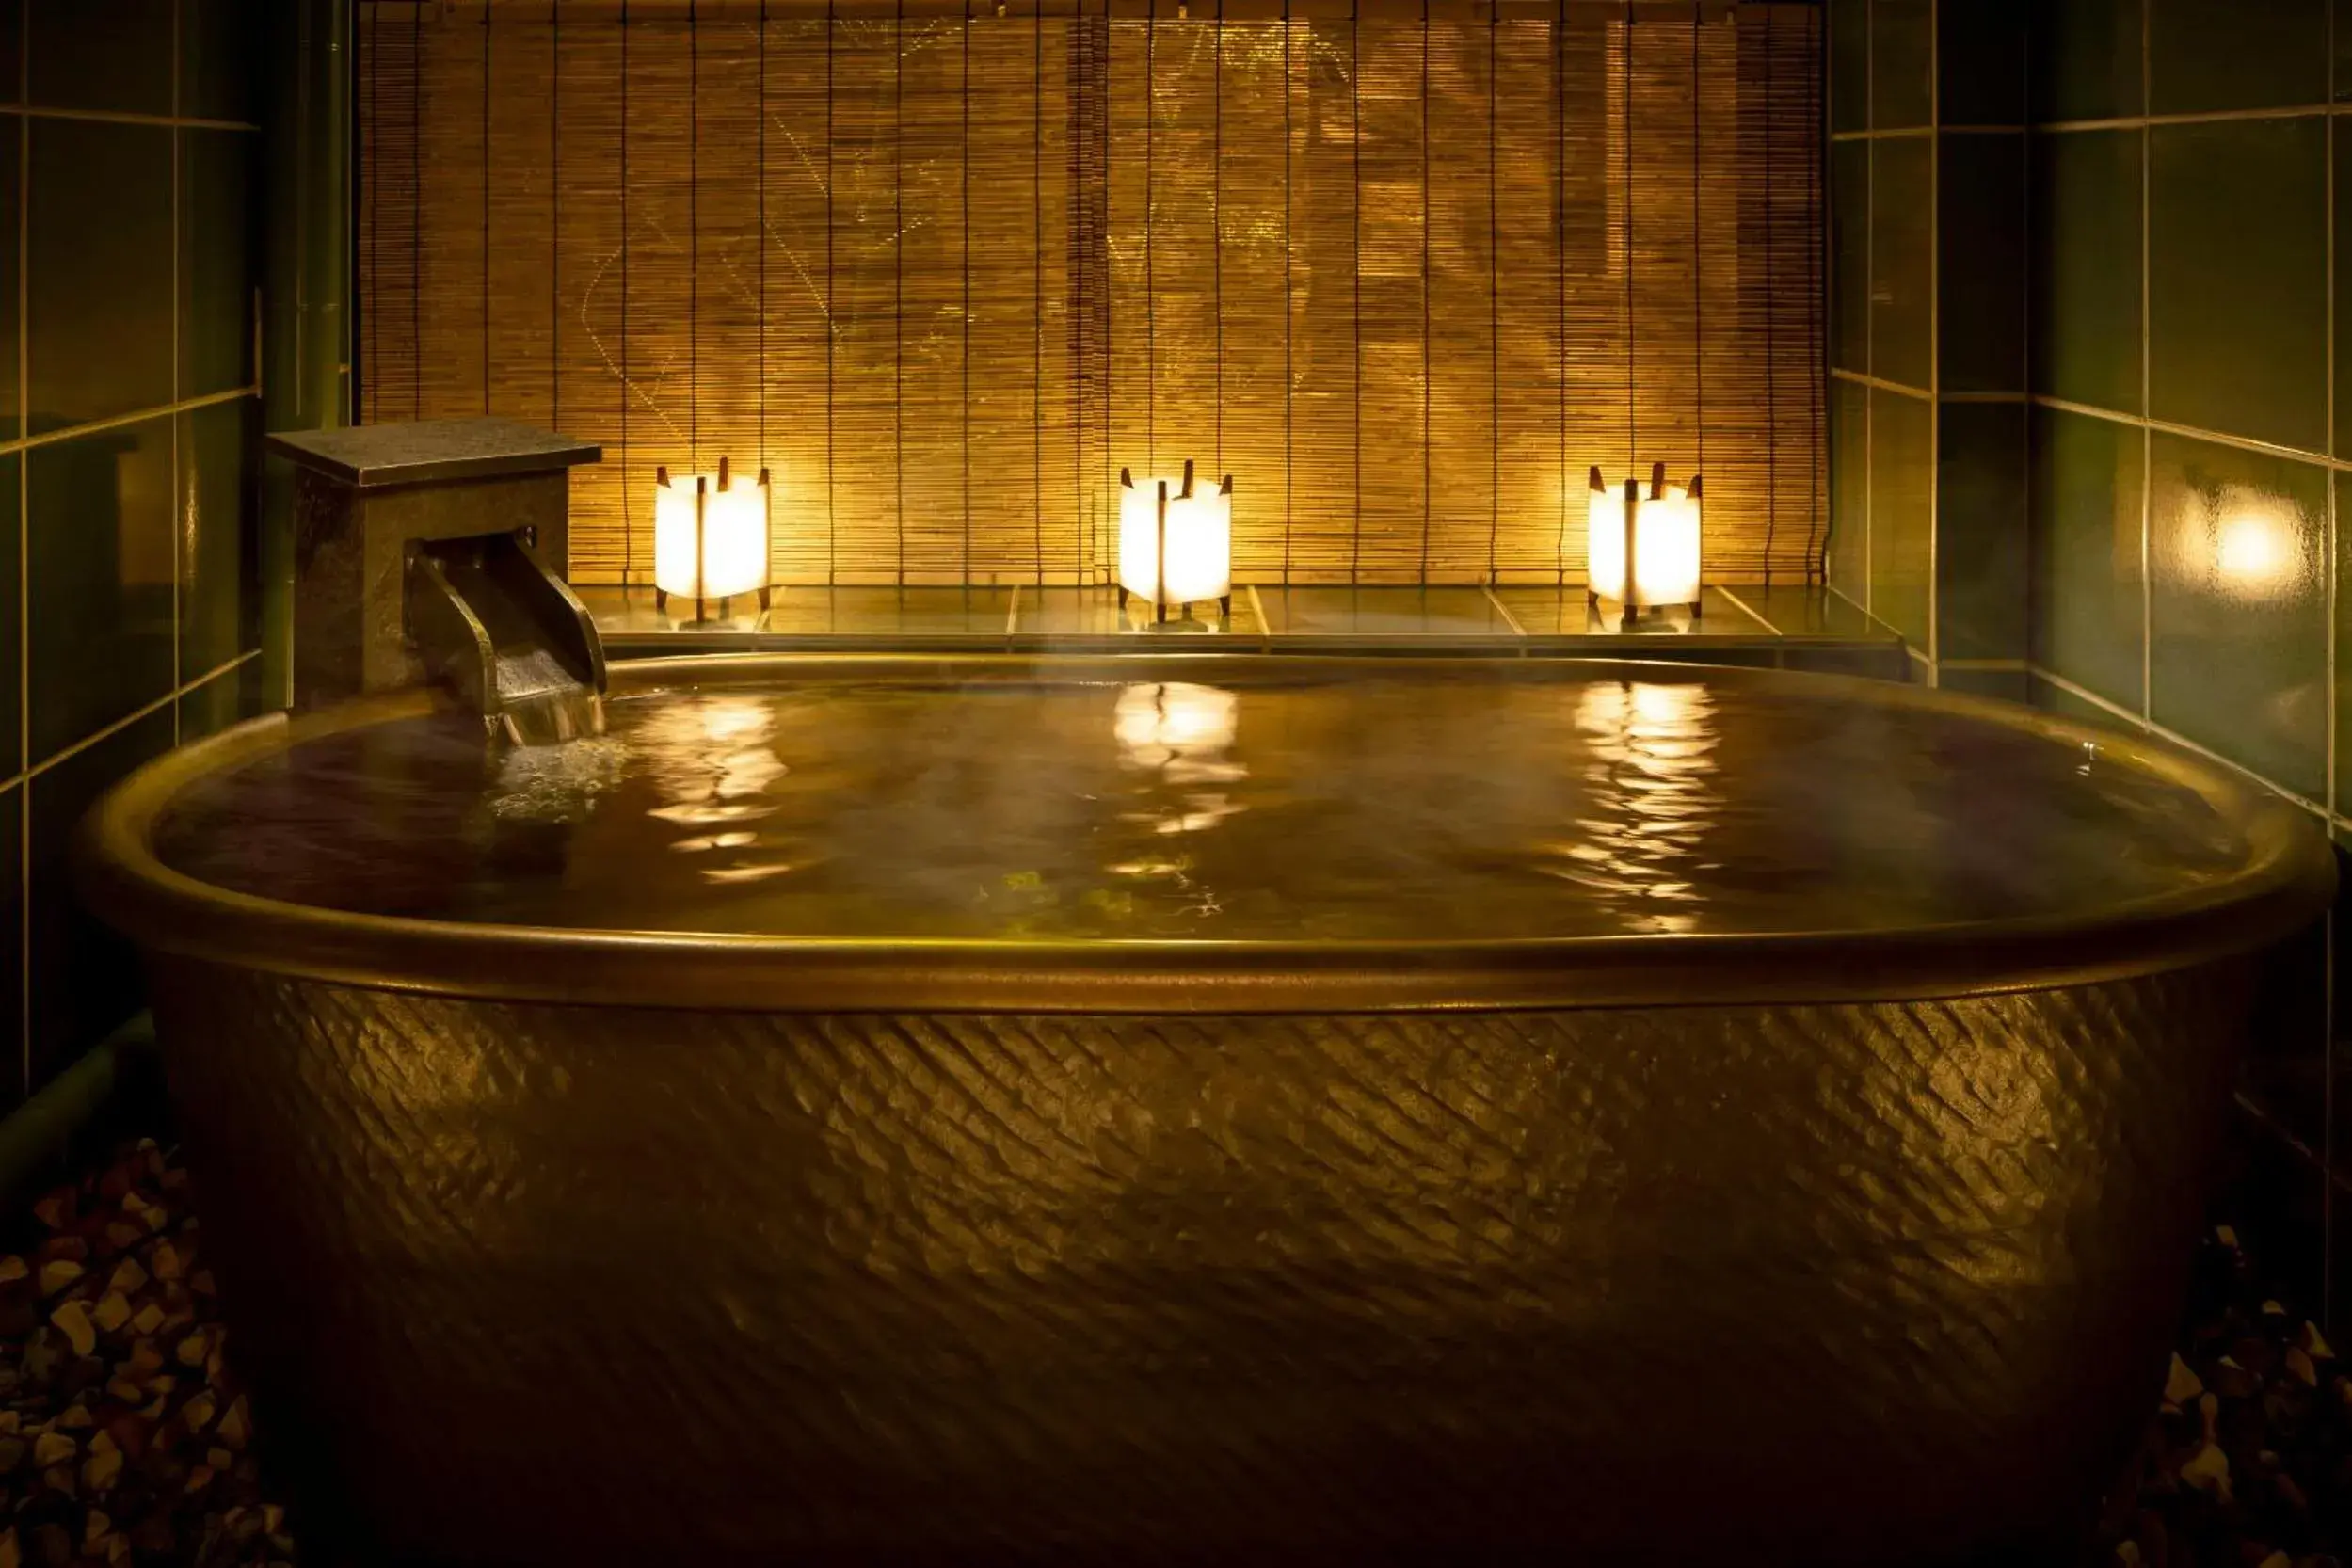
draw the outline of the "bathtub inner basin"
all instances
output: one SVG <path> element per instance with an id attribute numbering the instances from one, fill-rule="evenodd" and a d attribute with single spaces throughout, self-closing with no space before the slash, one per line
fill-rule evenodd
<path id="1" fill-rule="evenodd" d="M 149 789 L 129 821 L 157 882 L 201 893 L 212 922 L 229 906 L 357 943 L 429 932 L 536 933 L 588 966 L 574 981 L 603 986 L 595 944 L 668 942 L 740 964 L 745 952 L 924 954 L 934 971 L 1048 966 L 1304 951 L 1366 973 L 1446 967 L 1448 954 L 1566 973 L 1719 950 L 1770 965 L 1775 946 L 1842 941 L 1842 961 L 1868 967 L 1875 942 L 1994 960 L 2003 938 L 2067 962 L 2126 924 L 2232 921 L 2232 946 L 2278 935 L 2248 902 L 2311 879 L 2312 860 L 2286 808 L 2188 757 L 2009 707 L 1872 681 L 1673 665 L 1354 660 L 933 660 L 914 658 L 678 661 L 619 667 L 605 736 L 533 749 L 490 744 L 472 717 L 412 694 L 231 737 Z"/>

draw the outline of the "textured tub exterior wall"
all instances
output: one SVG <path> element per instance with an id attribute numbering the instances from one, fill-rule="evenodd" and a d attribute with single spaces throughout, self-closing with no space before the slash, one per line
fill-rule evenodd
<path id="1" fill-rule="evenodd" d="M 2096 1489 L 2153 1394 L 2248 999 L 2242 964 L 2073 989 L 1900 1005 L 1234 1017 L 728 1015 L 491 1004 L 365 991 L 163 959 L 158 1013 L 223 1278 L 279 1456 L 383 1551 L 551 1562 L 654 1560 L 689 1529 L 758 1560 L 820 1560 L 882 1548 L 966 1561 L 975 1540 L 1042 1557 L 1177 1558 L 1299 1541 L 1382 1549 L 1560 1542 L 1602 1554 L 1781 1548 L 1809 1560 L 1890 1562 L 1932 1547 L 2014 1544 Z M 1784 1513 L 1829 1464 L 1853 1507 Z"/>

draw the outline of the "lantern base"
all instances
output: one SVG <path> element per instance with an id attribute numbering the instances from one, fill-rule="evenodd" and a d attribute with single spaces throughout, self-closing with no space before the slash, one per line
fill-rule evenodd
<path id="1" fill-rule="evenodd" d="M 760 612 L 764 615 L 772 608 L 773 584 L 747 591 L 755 592 Z M 654 605 L 657 613 L 666 614 L 670 595 L 656 584 L 654 591 Z M 720 599 L 720 616 L 722 620 L 731 618 L 731 595 Z M 692 624 L 700 624 L 704 619 L 703 608 L 706 601 L 698 597 L 696 600 L 696 613 Z"/>
<path id="2" fill-rule="evenodd" d="M 1686 602 L 1669 602 L 1638 607 L 1629 601 L 1622 602 L 1620 607 L 1619 629 L 1622 632 L 1634 631 L 1642 614 L 1685 609 L 1694 623 L 1703 619 L 1703 604 L 1698 599 Z M 1588 587 L 1587 601 L 1589 610 L 1598 610 L 1604 601 L 1604 597 Z"/>
<path id="3" fill-rule="evenodd" d="M 1170 601 L 1159 601 L 1152 604 L 1151 624 L 1166 625 L 1169 619 Z M 1232 616 L 1232 596 L 1228 593 L 1216 600 L 1221 621 L 1229 626 Z M 1141 598 L 1119 584 L 1117 604 L 1123 617 L 1131 598 Z M 1196 603 L 1205 601 L 1186 600 L 1176 606 L 1180 612 L 1179 620 L 1191 620 Z"/>

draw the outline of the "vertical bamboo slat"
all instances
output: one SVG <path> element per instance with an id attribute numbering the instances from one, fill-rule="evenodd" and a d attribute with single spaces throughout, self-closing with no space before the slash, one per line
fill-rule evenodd
<path id="1" fill-rule="evenodd" d="M 965 431 L 966 392 L 964 316 L 966 182 L 962 138 L 967 24 L 959 19 L 908 16 L 901 23 L 899 122 L 899 420 L 901 530 L 905 551 L 904 582 L 939 584 L 969 581 Z"/>
<path id="2" fill-rule="evenodd" d="M 1318 20 L 1293 28 L 1290 68 L 1290 399 L 1288 523 L 1281 582 L 1345 582 L 1355 570 L 1361 406 L 1357 397 L 1357 144 L 1354 28 Z"/>
<path id="3" fill-rule="evenodd" d="M 1428 550 L 1416 574 L 1422 582 L 1458 583 L 1489 579 L 1495 565 L 1500 520 L 1498 317 L 1495 155 L 1500 141 L 1493 116 L 1490 48 L 1495 28 L 1470 21 L 1432 21 L 1427 25 L 1427 260 L 1425 283 L 1427 388 Z"/>
<path id="4" fill-rule="evenodd" d="M 486 220 L 485 310 L 488 409 L 500 415 L 544 425 L 554 422 L 557 395 L 554 179 L 557 128 L 552 112 L 554 33 L 549 0 L 491 9 L 487 36 L 488 174 L 484 194 L 496 207 Z"/>
<path id="5" fill-rule="evenodd" d="M 1429 523 L 1427 359 L 1425 79 L 1427 30 L 1422 24 L 1384 17 L 1356 24 L 1356 95 L 1355 197 L 1357 204 L 1355 401 L 1360 410 L 1352 580 L 1367 583 L 1418 582 Z"/>
<path id="6" fill-rule="evenodd" d="M 1709 574 L 1729 582 L 1817 571 L 1827 506 L 1821 343 L 1818 7 L 1746 0 L 1705 8 L 1512 0 L 1496 15 L 1388 0 L 1142 8 L 1055 15 L 930 0 L 360 0 L 358 30 L 360 366 L 363 416 L 375 421 L 492 413 L 552 424 L 607 447 L 607 462 L 575 475 L 572 574 L 584 583 L 647 579 L 654 467 L 769 466 L 776 477 L 773 569 L 779 583 L 1103 583 L 1113 569 L 1120 468 L 1234 473 L 1237 575 L 1258 582 L 1575 581 L 1582 571 L 1585 471 L 1706 470 Z"/>
<path id="7" fill-rule="evenodd" d="M 972 117 L 967 153 L 970 205 L 965 238 L 970 310 L 967 361 L 970 392 L 963 404 L 969 432 L 971 580 L 991 583 L 1036 582 L 1042 557 L 1039 439 L 1038 136 L 1034 111 L 1040 34 L 1034 27 L 982 24 L 968 24 L 968 58 L 973 104 L 1032 105 L 1030 117 L 988 112 Z"/>
<path id="8" fill-rule="evenodd" d="M 1495 575 L 1501 581 L 1554 582 L 1560 568 L 1565 454 L 1562 379 L 1560 113 L 1555 85 L 1559 59 L 1557 22 L 1511 20 L 1496 24 L 1494 57 L 1496 170 L 1495 302 L 1496 316 L 1496 467 L 1500 494 Z M 1581 472 L 1569 489 L 1581 494 Z M 1518 113 L 1520 105 L 1537 105 L 1535 113 Z"/>
<path id="9" fill-rule="evenodd" d="M 772 472 L 772 563 L 778 583 L 820 584 L 830 582 L 834 564 L 832 237 L 830 223 L 829 23 L 823 18 L 770 16 L 761 28 L 760 67 L 764 83 L 759 222 L 762 225 L 760 336 L 763 448 Z"/>
<path id="10" fill-rule="evenodd" d="M 762 293 L 760 282 L 760 149 L 762 88 L 757 0 L 699 6 L 692 39 L 694 169 L 691 257 L 696 274 L 691 354 L 692 421 L 698 468 L 708 473 L 726 458 L 732 472 L 751 481 L 767 458 L 761 448 L 763 375 L 760 360 Z"/>
<path id="11" fill-rule="evenodd" d="M 619 28 L 571 24 L 559 13 L 554 42 L 557 74 L 553 97 L 559 130 L 555 179 L 558 403 L 553 414 L 560 429 L 605 447 L 609 461 L 575 471 L 571 483 L 570 568 L 574 578 L 591 582 L 621 582 L 633 566 L 621 479 L 630 427 L 624 376 L 629 360 L 625 288 L 622 52 Z"/>
<path id="12" fill-rule="evenodd" d="M 1218 447 L 1216 472 L 1237 475 L 1234 569 L 1247 581 L 1280 580 L 1287 503 L 1290 488 L 1288 382 L 1290 350 L 1286 282 L 1291 235 L 1287 194 L 1286 50 L 1304 30 L 1298 23 L 1227 20 L 1221 28 L 1217 201 L 1219 275 L 1216 299 Z"/>
<path id="13" fill-rule="evenodd" d="M 834 307 L 833 438 L 834 581 L 844 583 L 903 583 L 907 564 L 900 502 L 900 148 L 899 144 L 900 29 L 895 17 L 839 17 L 832 23 L 831 209 Z"/>

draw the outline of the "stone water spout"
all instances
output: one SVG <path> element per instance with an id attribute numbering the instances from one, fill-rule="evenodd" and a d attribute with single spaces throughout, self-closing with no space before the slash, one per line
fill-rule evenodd
<path id="1" fill-rule="evenodd" d="M 296 464 L 295 706 L 298 712 L 352 696 L 434 681 L 481 714 L 491 732 L 516 744 L 546 744 L 601 731 L 606 669 L 600 640 L 586 610 L 567 585 L 568 469 L 601 457 L 600 448 L 513 422 L 476 418 L 273 436 L 270 448 Z"/>

